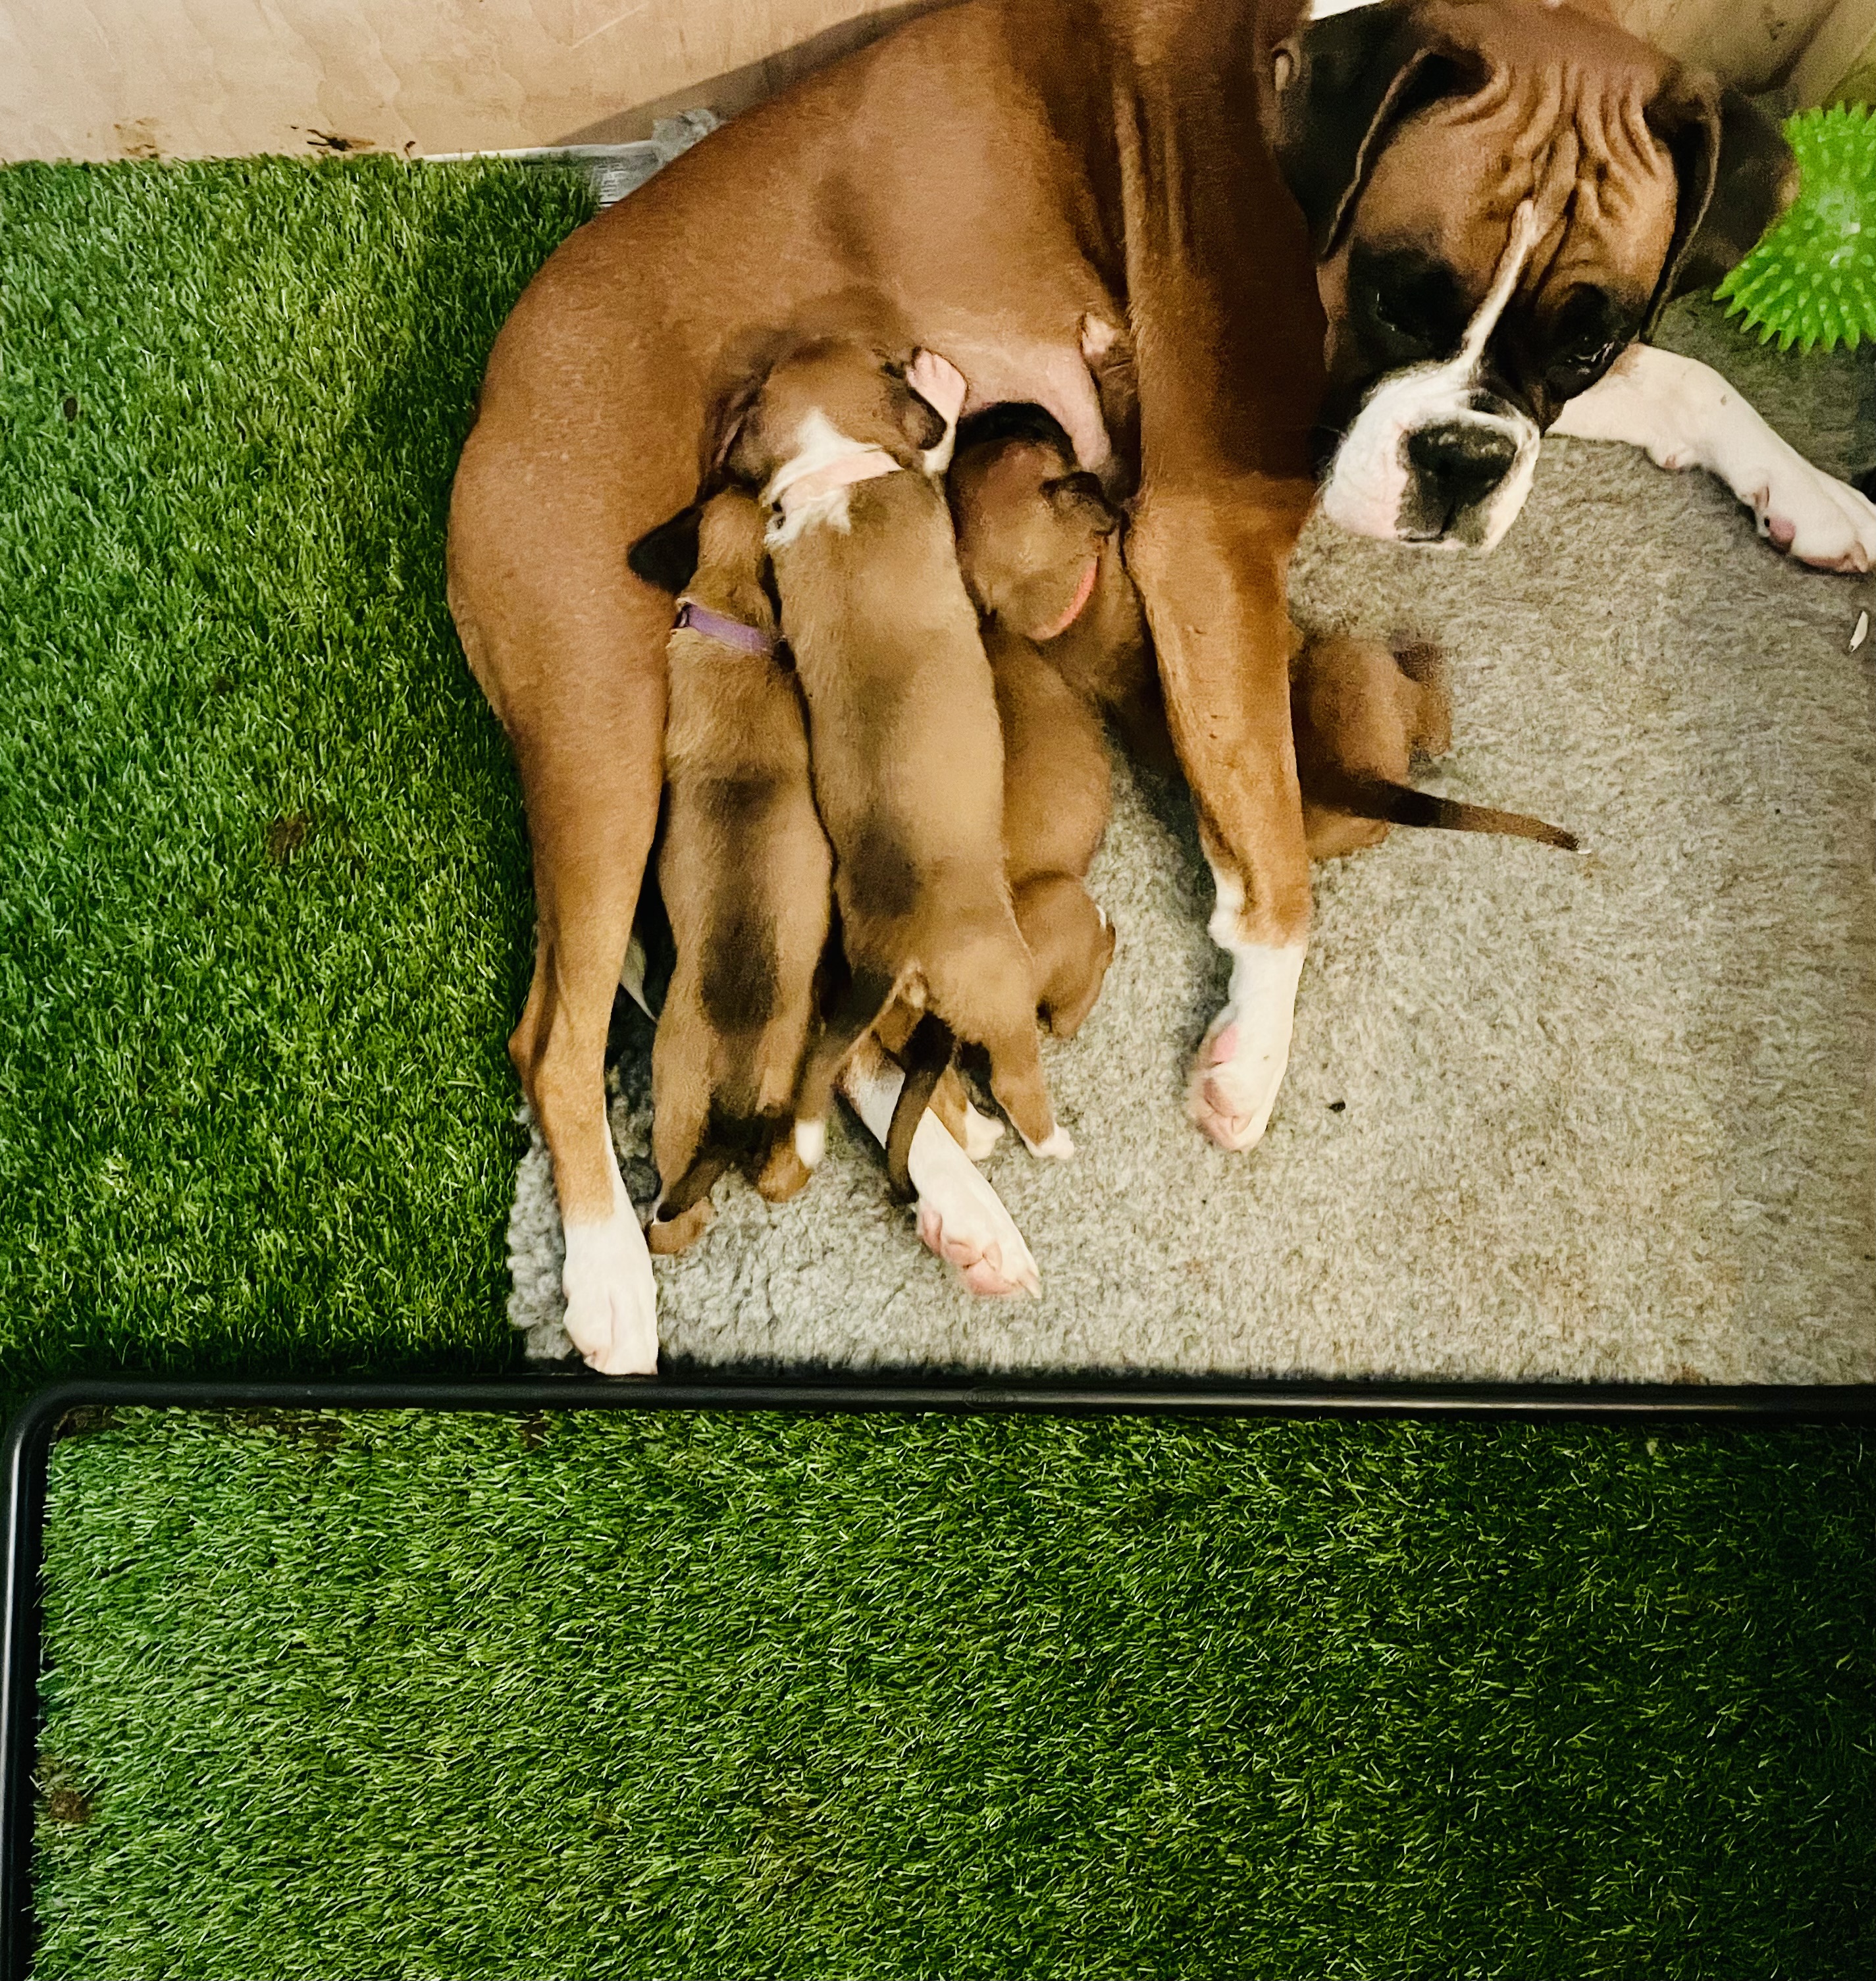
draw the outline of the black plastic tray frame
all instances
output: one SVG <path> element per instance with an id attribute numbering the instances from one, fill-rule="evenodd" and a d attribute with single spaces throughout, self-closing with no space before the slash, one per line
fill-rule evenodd
<path id="1" fill-rule="evenodd" d="M 1299 1380 L 1006 1380 L 681 1376 L 643 1380 L 567 1377 L 469 1380 L 202 1382 L 72 1381 L 41 1390 L 15 1419 L 6 1433 L 3 1640 L 0 1641 L 0 1981 L 26 1981 L 34 1942 L 32 1873 L 39 1679 L 42 1530 L 49 1453 L 69 1415 L 79 1409 L 119 1407 L 204 1412 L 256 1409 L 534 1412 L 548 1409 L 847 1412 L 1511 1420 L 1746 1428 L 1800 1424 L 1876 1425 L 1876 1386 L 1735 1387 L 1570 1383 L 1481 1383 Z"/>

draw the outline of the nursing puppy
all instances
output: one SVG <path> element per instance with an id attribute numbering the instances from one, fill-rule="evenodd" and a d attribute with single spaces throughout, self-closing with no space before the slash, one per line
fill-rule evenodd
<path id="1" fill-rule="evenodd" d="M 1039 981 L 1086 984 L 1090 1005 L 1112 947 L 1105 922 L 1080 887 L 1108 817 L 1109 774 L 1095 709 L 1113 714 L 1149 757 L 1164 724 L 1154 694 L 1149 644 L 1138 596 L 1124 569 L 1119 518 L 1091 476 L 1077 473 L 1068 437 L 1039 406 L 999 406 L 963 424 L 949 483 L 962 569 L 984 623 L 1005 722 L 1006 846 L 1019 919 L 1039 962 Z M 1333 636 L 1296 641 L 1292 665 L 1292 718 L 1309 850 L 1313 859 L 1334 857 L 1381 842 L 1392 824 L 1523 837 L 1574 851 L 1572 836 L 1533 817 L 1435 797 L 1407 783 L 1414 760 L 1442 755 L 1451 745 L 1451 708 L 1444 675 L 1432 650 Z"/>
<path id="2" fill-rule="evenodd" d="M 962 575 L 980 615 L 1003 734 L 1005 861 L 1017 921 L 1035 961 L 1039 1012 L 1057 1036 L 1072 1037 L 1095 1003 L 1114 949 L 1115 932 L 1083 885 L 1110 813 L 1110 767 L 1099 710 L 1124 710 L 1146 691 L 1151 677 L 1143 615 L 1120 559 L 1119 511 L 1107 501 L 1094 475 L 1078 471 L 1067 434 L 1039 406 L 999 406 L 964 423 L 947 482 Z"/>
<path id="3" fill-rule="evenodd" d="M 751 1171 L 763 1197 L 780 1202 L 801 1187 L 810 1172 L 790 1142 L 794 1094 L 813 1022 L 814 978 L 828 934 L 832 858 L 815 805 L 805 720 L 794 680 L 777 659 L 776 618 L 764 587 L 766 511 L 746 492 L 719 492 L 700 513 L 697 561 L 667 646 L 671 696 L 665 749 L 669 812 L 657 872 L 676 945 L 676 966 L 655 1033 L 653 1147 L 664 1194 L 647 1237 L 654 1253 L 681 1252 L 709 1223 L 710 1185 L 733 1160 Z"/>
<path id="4" fill-rule="evenodd" d="M 1056 1122 L 1039 1062 L 1033 964 L 1013 912 L 1003 857 L 1003 751 L 993 680 L 957 565 L 951 524 L 938 479 L 947 464 L 965 381 L 946 361 L 922 351 L 906 367 L 857 338 L 835 335 L 807 341 L 773 365 L 725 451 L 727 472 L 761 491 L 773 513 L 768 536 L 783 623 L 810 711 L 815 794 L 836 855 L 834 881 L 851 986 L 810 1058 L 797 1106 L 809 1138 L 843 1057 L 895 999 L 930 1010 L 956 1034 L 987 1049 L 993 1091 L 1034 1154 L 1065 1157 L 1073 1145 Z"/>

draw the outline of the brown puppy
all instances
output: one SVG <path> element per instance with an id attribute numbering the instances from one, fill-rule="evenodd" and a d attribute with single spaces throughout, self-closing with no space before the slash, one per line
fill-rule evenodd
<path id="1" fill-rule="evenodd" d="M 1451 747 L 1451 706 L 1443 668 L 1434 649 L 1414 645 L 1398 651 L 1375 641 L 1334 636 L 1299 641 L 1292 668 L 1292 714 L 1308 845 L 1312 859 L 1334 858 L 1381 842 L 1393 824 L 1528 837 L 1572 851 L 1578 844 L 1571 834 L 1528 815 L 1449 800 L 1414 789 L 1405 782 L 1415 758 L 1437 757 Z"/>
<path id="2" fill-rule="evenodd" d="M 783 621 L 810 713 L 815 793 L 836 854 L 835 884 L 852 987 L 811 1058 L 797 1107 L 805 1125 L 818 1120 L 843 1055 L 895 997 L 930 1009 L 959 1036 L 987 1048 L 993 1090 L 1034 1153 L 1065 1156 L 1072 1145 L 1056 1123 L 1039 1064 L 1033 966 L 1013 914 L 1002 858 L 1003 751 L 992 678 L 957 567 L 951 525 L 937 477 L 946 464 L 964 381 L 944 360 L 920 352 L 907 368 L 855 338 L 820 337 L 777 361 L 727 448 L 727 471 L 761 490 L 774 512 L 768 536 Z"/>
<path id="3" fill-rule="evenodd" d="M 764 1197 L 780 1202 L 805 1184 L 810 1172 L 786 1134 L 813 1013 L 813 980 L 828 932 L 832 857 L 815 807 L 804 716 L 794 680 L 776 657 L 777 623 L 764 586 L 766 511 L 747 493 L 728 490 L 710 500 L 700 518 L 698 561 L 667 646 L 671 696 L 665 749 L 670 805 L 658 874 L 676 944 L 676 967 L 658 1022 L 654 1053 L 654 1150 L 664 1193 L 647 1237 L 654 1253 L 680 1252 L 710 1222 L 710 1185 L 733 1160 L 753 1170 Z"/>
<path id="4" fill-rule="evenodd" d="M 1114 931 L 1083 884 L 1109 820 L 1110 768 L 1097 708 L 1137 697 L 1149 681 L 1143 616 L 1119 557 L 1119 517 L 1093 474 L 1078 471 L 1066 434 L 1040 407 L 1010 405 L 966 421 L 947 482 L 962 576 L 981 617 L 1004 738 L 1004 854 L 1017 921 L 1035 960 L 1038 1009 L 1057 1036 L 1072 1037 L 1095 1003 L 1113 951 Z"/>

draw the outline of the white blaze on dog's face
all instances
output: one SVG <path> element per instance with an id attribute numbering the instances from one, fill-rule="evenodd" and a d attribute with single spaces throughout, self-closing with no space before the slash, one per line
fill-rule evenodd
<path id="1" fill-rule="evenodd" d="M 1486 350 L 1529 259 L 1538 227 L 1534 205 L 1528 201 L 1518 208 L 1493 285 L 1470 318 L 1453 355 L 1385 374 L 1368 391 L 1330 460 L 1323 488 L 1323 508 L 1331 520 L 1356 534 L 1489 549 L 1499 540 L 1523 504 L 1535 469 L 1542 434 L 1534 416 L 1486 386 Z"/>
<path id="2" fill-rule="evenodd" d="M 1598 380 L 1674 292 L 1715 279 L 1779 211 L 1788 188 L 1788 155 L 1771 122 L 1598 16 L 1537 0 L 1386 0 L 1309 25 L 1275 52 L 1271 131 L 1278 158 L 1315 238 L 1329 384 L 1315 449 L 1326 514 L 1354 533 L 1419 544 L 1491 548 L 1514 521 L 1528 494 L 1542 434 L 1568 401 Z"/>

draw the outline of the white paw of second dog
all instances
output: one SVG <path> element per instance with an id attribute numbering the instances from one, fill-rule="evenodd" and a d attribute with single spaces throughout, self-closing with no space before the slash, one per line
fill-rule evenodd
<path id="1" fill-rule="evenodd" d="M 623 1200 L 604 1221 L 567 1226 L 563 1287 L 566 1298 L 565 1330 L 588 1366 L 607 1376 L 655 1374 L 658 1360 L 656 1284 L 647 1244 L 628 1200 Z M 625 1200 L 622 1184 L 617 1194 Z"/>
<path id="2" fill-rule="evenodd" d="M 1781 441 L 1777 458 L 1765 464 L 1753 486 L 1738 491 L 1752 508 L 1760 534 L 1798 561 L 1815 568 L 1843 573 L 1864 573 L 1876 567 L 1876 505 L 1856 489 L 1816 467 Z"/>
<path id="3" fill-rule="evenodd" d="M 1013 1220 L 995 1190 L 929 1110 L 917 1125 L 910 1152 L 908 1170 L 918 1194 L 917 1227 L 920 1237 L 930 1250 L 956 1269 L 968 1290 L 983 1297 L 1040 1296 L 1040 1279 L 1035 1260 Z"/>
<path id="4" fill-rule="evenodd" d="M 1244 1151 L 1256 1145 L 1266 1131 L 1286 1071 L 1293 1028 L 1294 1003 L 1304 952 L 1302 946 L 1235 945 L 1231 1000 L 1215 1018 L 1195 1058 L 1189 1087 L 1188 1110 L 1195 1124 L 1216 1145 L 1229 1151 Z"/>

